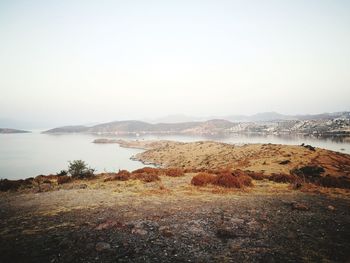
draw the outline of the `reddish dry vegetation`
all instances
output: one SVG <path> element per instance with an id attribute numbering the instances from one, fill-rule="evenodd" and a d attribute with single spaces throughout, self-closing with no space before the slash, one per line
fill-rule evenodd
<path id="1" fill-rule="evenodd" d="M 268 178 L 269 180 L 280 183 L 294 183 L 301 182 L 301 179 L 297 176 L 290 174 L 276 173 L 272 173 Z"/>
<path id="2" fill-rule="evenodd" d="M 73 179 L 69 176 L 65 175 L 63 176 L 59 176 L 57 179 L 57 184 L 64 184 L 69 182 Z"/>
<path id="3" fill-rule="evenodd" d="M 130 179 L 130 177 L 131 173 L 126 170 L 119 170 L 119 172 L 117 173 L 109 174 L 109 177 L 108 177 L 104 180 L 105 182 L 110 181 L 126 181 Z"/>
<path id="4" fill-rule="evenodd" d="M 144 182 L 152 182 L 160 180 L 159 176 L 159 172 L 156 168 L 152 168 L 147 167 L 139 169 L 138 169 L 130 173 L 129 171 L 125 170 L 121 170 L 117 173 L 111 175 L 103 181 L 106 181 L 104 182 L 111 181 L 121 181 L 134 180 L 140 180 Z"/>
<path id="5" fill-rule="evenodd" d="M 133 171 L 132 173 L 135 174 L 140 174 L 144 173 L 151 174 L 156 174 L 161 175 L 163 173 L 163 169 L 150 167 L 144 167 Z"/>
<path id="6" fill-rule="evenodd" d="M 179 168 L 167 168 L 169 169 L 165 169 L 165 173 L 167 176 L 174 177 L 179 177 L 184 175 L 185 174 L 183 169 Z"/>
<path id="7" fill-rule="evenodd" d="M 132 173 L 130 179 L 137 179 L 147 183 L 150 182 L 159 181 L 160 179 L 160 177 L 155 173 Z"/>
<path id="8" fill-rule="evenodd" d="M 209 184 L 214 184 L 216 177 L 216 175 L 214 174 L 209 173 L 205 172 L 201 172 L 192 178 L 191 183 L 192 184 L 196 186 L 205 186 Z"/>
<path id="9" fill-rule="evenodd" d="M 177 177 L 182 176 L 185 174 L 183 169 L 177 168 L 170 168 L 166 169 L 149 167 L 145 167 L 132 171 L 131 173 L 125 170 L 121 170 L 117 173 L 113 174 L 109 174 L 109 178 L 108 176 L 104 181 L 113 181 L 118 180 L 116 181 L 136 180 L 140 180 L 144 182 L 150 182 L 159 181 L 161 175 L 164 175 L 172 177 Z"/>
<path id="10" fill-rule="evenodd" d="M 224 187 L 229 188 L 242 188 L 248 186 L 253 186 L 252 182 L 252 178 L 242 171 L 240 170 L 236 170 L 232 171 L 229 169 L 223 169 L 225 170 L 217 171 L 216 174 L 210 173 L 202 172 L 193 177 L 191 181 L 191 184 L 198 186 L 204 186 L 210 184 Z"/>

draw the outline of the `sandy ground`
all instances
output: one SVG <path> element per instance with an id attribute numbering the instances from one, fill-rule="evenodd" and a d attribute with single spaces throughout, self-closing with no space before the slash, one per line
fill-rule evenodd
<path id="1" fill-rule="evenodd" d="M 137 180 L 103 182 L 103 175 L 91 181 L 79 181 L 55 187 L 52 191 L 41 193 L 26 192 L 0 193 L 0 262 L 348 262 L 350 258 L 350 202 L 349 193 L 344 190 L 332 189 L 326 195 L 307 193 L 292 189 L 288 184 L 280 184 L 267 181 L 254 181 L 254 187 L 241 190 L 229 190 L 218 186 L 196 187 L 189 184 L 193 174 L 175 178 L 162 176 L 160 182 L 144 183 Z"/>

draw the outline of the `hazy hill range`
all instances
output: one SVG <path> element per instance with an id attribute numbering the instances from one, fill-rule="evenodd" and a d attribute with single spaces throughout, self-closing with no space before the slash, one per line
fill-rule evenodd
<path id="1" fill-rule="evenodd" d="M 30 131 L 21 130 L 9 128 L 0 128 L 0 134 L 4 134 L 17 133 L 30 133 Z"/>
<path id="2" fill-rule="evenodd" d="M 215 119 L 204 121 L 198 121 L 175 123 L 151 123 L 133 120 L 125 121 L 116 121 L 90 126 L 68 126 L 56 128 L 47 131 L 44 133 L 86 133 L 109 134 L 183 134 L 210 135 L 214 135 L 228 133 L 252 133 L 275 134 L 289 134 L 293 133 L 298 134 L 329 135 L 341 135 L 350 136 L 350 116 L 349 112 L 343 112 L 341 113 L 328 113 L 316 115 L 303 115 L 293 118 L 290 116 L 284 117 L 284 115 L 273 113 L 264 113 L 250 116 L 251 119 L 255 119 L 257 121 L 245 121 L 235 122 L 224 119 Z M 267 120 L 271 118 L 275 120 Z"/>

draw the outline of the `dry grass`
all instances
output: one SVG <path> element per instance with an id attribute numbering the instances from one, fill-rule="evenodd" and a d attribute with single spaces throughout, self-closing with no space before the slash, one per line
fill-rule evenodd
<path id="1" fill-rule="evenodd" d="M 132 173 L 130 177 L 130 179 L 135 179 L 140 180 L 147 183 L 149 182 L 153 182 L 161 180 L 157 173 Z"/>

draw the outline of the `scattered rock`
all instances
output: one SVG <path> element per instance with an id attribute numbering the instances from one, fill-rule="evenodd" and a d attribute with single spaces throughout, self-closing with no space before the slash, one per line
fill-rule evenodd
<path id="1" fill-rule="evenodd" d="M 231 223 L 236 224 L 243 224 L 244 223 L 244 219 L 236 218 L 231 218 L 230 221 Z"/>
<path id="2" fill-rule="evenodd" d="M 199 220 L 193 220 L 189 221 L 187 226 L 186 227 L 186 232 L 192 234 L 192 235 L 201 236 L 206 235 L 206 231 L 203 229 Z"/>
<path id="3" fill-rule="evenodd" d="M 101 252 L 108 250 L 112 249 L 111 248 L 111 245 L 109 243 L 103 242 L 98 242 L 95 247 L 96 251 Z"/>
<path id="4" fill-rule="evenodd" d="M 284 161 L 280 161 L 279 164 L 284 165 L 288 164 L 289 162 L 290 164 L 290 160 L 282 160 Z"/>
<path id="5" fill-rule="evenodd" d="M 315 151 L 315 147 L 311 146 L 312 145 L 307 145 L 303 143 L 300 145 L 307 149 L 311 151 Z"/>
<path id="6" fill-rule="evenodd" d="M 152 231 L 153 230 L 156 228 L 160 227 L 159 226 L 156 222 L 148 221 L 137 221 L 130 224 L 128 224 L 132 227 L 131 232 L 131 233 L 136 234 L 143 236 L 148 234 L 148 230 Z"/>
<path id="7" fill-rule="evenodd" d="M 336 210 L 335 209 L 335 207 L 331 205 L 330 204 L 327 208 L 332 211 Z"/>
<path id="8" fill-rule="evenodd" d="M 98 225 L 95 229 L 98 230 L 102 230 L 109 229 L 115 227 L 121 227 L 124 225 L 120 222 L 111 220 L 108 220 Z"/>
<path id="9" fill-rule="evenodd" d="M 225 239 L 233 239 L 238 237 L 241 236 L 237 234 L 236 231 L 228 227 L 219 227 L 217 230 L 216 235 L 218 238 Z"/>
<path id="10" fill-rule="evenodd" d="M 168 237 L 168 238 L 174 236 L 174 233 L 168 228 L 170 227 L 164 226 L 163 226 L 159 228 L 159 232 L 163 235 L 161 236 Z"/>
<path id="11" fill-rule="evenodd" d="M 138 228 L 133 228 L 131 232 L 131 233 L 136 234 L 143 236 L 147 234 L 149 232 L 144 229 Z"/>
<path id="12" fill-rule="evenodd" d="M 301 203 L 300 203 L 295 202 L 291 203 L 291 206 L 293 210 L 306 211 L 310 210 L 308 209 L 310 208 L 306 205 Z"/>

